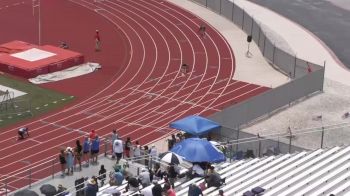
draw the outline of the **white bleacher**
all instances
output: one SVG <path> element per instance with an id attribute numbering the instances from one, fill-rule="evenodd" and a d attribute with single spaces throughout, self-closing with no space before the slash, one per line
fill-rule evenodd
<path id="1" fill-rule="evenodd" d="M 229 185 L 227 185 L 223 188 L 224 192 L 227 192 L 227 194 L 230 194 L 235 192 L 244 186 L 241 186 L 247 181 L 249 181 L 249 179 L 253 178 L 260 174 L 264 173 L 265 171 L 272 170 L 272 168 L 284 161 L 288 160 L 291 156 L 290 154 L 286 154 L 282 156 L 281 156 L 276 159 L 249 173 L 239 178 L 233 182 L 228 184 L 228 182 L 225 182 Z"/>
<path id="2" fill-rule="evenodd" d="M 304 164 L 292 171 L 286 174 L 282 177 L 275 181 L 263 187 L 268 190 L 263 196 L 281 195 L 281 192 L 282 188 L 285 192 L 288 187 L 292 186 L 294 182 L 302 177 L 299 176 L 304 176 L 309 173 L 316 170 L 316 169 L 320 169 L 332 160 L 333 160 L 339 157 L 350 150 L 350 146 L 344 149 L 339 150 L 341 151 L 337 153 L 335 153 L 337 150 L 332 151 L 332 149 L 328 151 L 316 158 Z"/>
<path id="3" fill-rule="evenodd" d="M 338 176 L 333 180 L 331 182 L 323 181 L 324 185 L 323 183 L 322 186 L 313 192 L 311 194 L 306 193 L 306 195 L 312 195 L 310 194 L 318 195 L 327 195 L 331 193 L 335 186 L 336 186 L 342 183 L 342 181 L 346 181 L 349 180 L 350 172 L 350 170 L 349 170 L 345 172 L 340 176 Z"/>
<path id="4" fill-rule="evenodd" d="M 348 168 L 349 170 L 350 164 L 349 160 L 350 158 L 350 154 L 347 154 L 347 155 L 331 163 L 327 166 L 323 168 L 317 169 L 319 168 L 315 168 L 315 173 L 308 174 L 304 175 L 299 175 L 298 177 L 303 179 L 299 181 L 299 182 L 295 184 L 289 189 L 281 194 L 282 196 L 291 194 L 294 195 L 302 195 L 306 192 L 315 188 L 320 184 L 325 181 L 343 172 L 346 172 Z"/>
<path id="5" fill-rule="evenodd" d="M 335 195 L 342 195 L 340 194 L 348 196 L 350 192 L 349 187 L 350 189 L 350 180 L 349 180 L 343 184 L 332 191 L 331 193 Z"/>
<path id="6" fill-rule="evenodd" d="M 229 193 L 234 193 L 238 195 L 242 195 L 245 191 L 253 188 L 256 187 L 256 183 L 271 175 L 277 171 L 282 169 L 290 164 L 291 164 L 297 160 L 302 158 L 303 157 L 308 153 L 306 152 L 301 152 L 280 163 L 269 169 L 267 169 L 263 171 L 259 174 L 257 174 L 249 179 L 242 182 L 236 186 L 229 190 Z M 237 194 L 238 191 L 242 191 L 238 193 Z M 237 182 L 232 183 L 233 184 Z"/>

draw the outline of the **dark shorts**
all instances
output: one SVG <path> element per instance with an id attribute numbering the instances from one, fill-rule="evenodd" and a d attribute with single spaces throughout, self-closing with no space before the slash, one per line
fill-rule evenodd
<path id="1" fill-rule="evenodd" d="M 91 150 L 91 154 L 98 154 L 99 152 L 99 150 Z"/>
<path id="2" fill-rule="evenodd" d="M 89 151 L 85 151 L 82 153 L 87 154 L 89 153 Z"/>
<path id="3" fill-rule="evenodd" d="M 118 158 L 122 158 L 122 153 L 115 153 L 116 157 Z"/>

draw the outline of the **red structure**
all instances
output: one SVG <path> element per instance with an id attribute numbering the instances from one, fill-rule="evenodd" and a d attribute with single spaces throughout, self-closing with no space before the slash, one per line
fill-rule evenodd
<path id="1" fill-rule="evenodd" d="M 49 45 L 39 46 L 20 41 L 13 41 L 0 45 L 0 70 L 7 73 L 14 75 L 19 76 L 26 78 L 30 78 L 34 77 L 38 75 L 45 74 L 61 70 L 77 65 L 84 63 L 84 57 L 82 54 L 72 51 Z"/>

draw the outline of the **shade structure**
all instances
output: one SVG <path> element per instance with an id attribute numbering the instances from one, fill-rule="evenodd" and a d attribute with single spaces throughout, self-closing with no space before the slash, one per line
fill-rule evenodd
<path id="1" fill-rule="evenodd" d="M 197 136 L 205 134 L 215 129 L 220 127 L 220 125 L 213 121 L 203 117 L 195 115 L 190 115 L 192 116 L 189 116 L 171 123 L 170 124 L 169 126 L 176 129 L 181 130 L 187 133 Z"/>
<path id="2" fill-rule="evenodd" d="M 19 191 L 14 194 L 14 196 L 40 196 L 35 192 L 33 191 L 28 189 L 24 189 L 24 190 Z"/>
<path id="3" fill-rule="evenodd" d="M 167 163 L 172 164 L 181 164 L 183 162 L 182 158 L 178 155 L 172 152 L 166 152 L 166 153 L 162 155 L 161 160 Z"/>
<path id="4" fill-rule="evenodd" d="M 188 138 L 176 144 L 171 150 L 171 152 L 173 152 L 184 158 L 185 160 L 193 163 L 194 162 L 206 162 L 215 163 L 225 161 L 226 159 L 225 155 L 218 149 L 208 141 L 198 138 Z"/>
<path id="5" fill-rule="evenodd" d="M 46 196 L 54 196 L 57 192 L 56 187 L 52 185 L 48 184 L 45 184 L 40 187 L 40 192 Z"/>

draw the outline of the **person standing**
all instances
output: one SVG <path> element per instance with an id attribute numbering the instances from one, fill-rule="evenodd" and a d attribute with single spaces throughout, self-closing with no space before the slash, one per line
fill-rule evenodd
<path id="1" fill-rule="evenodd" d="M 68 175 L 71 174 L 73 175 L 74 161 L 74 157 L 73 152 L 71 147 L 67 147 L 66 152 L 66 154 L 67 170 L 68 168 L 67 173 Z"/>
<path id="2" fill-rule="evenodd" d="M 96 135 L 94 140 L 92 141 L 91 145 L 91 149 L 92 163 L 98 164 L 97 159 L 99 153 L 100 141 L 99 137 Z"/>
<path id="3" fill-rule="evenodd" d="M 60 166 L 61 164 L 61 169 L 62 173 L 61 176 L 65 176 L 66 162 L 66 155 L 64 151 L 64 149 L 61 149 L 59 156 Z"/>
<path id="4" fill-rule="evenodd" d="M 132 145 L 130 137 L 128 137 L 126 143 L 125 141 L 125 146 L 124 151 L 126 158 L 130 158 L 130 150 Z"/>
<path id="5" fill-rule="evenodd" d="M 117 138 L 114 142 L 113 147 L 113 151 L 115 155 L 117 158 L 117 163 L 118 165 L 121 158 L 122 158 L 123 152 L 123 141 L 121 139 Z"/>
<path id="6" fill-rule="evenodd" d="M 101 187 L 105 185 L 104 184 L 106 177 L 106 170 L 104 166 L 105 165 L 101 165 L 98 175 L 98 179 L 101 181 Z"/>
<path id="7" fill-rule="evenodd" d="M 116 129 L 113 129 L 112 132 L 111 138 L 112 152 L 112 159 L 116 158 L 115 157 L 115 152 L 112 150 L 115 148 L 113 148 L 115 140 L 119 137 L 118 136 Z"/>
<path id="8" fill-rule="evenodd" d="M 205 38 L 206 36 L 206 26 L 203 24 L 201 24 L 199 28 L 199 33 L 202 38 Z"/>
<path id="9" fill-rule="evenodd" d="M 74 150 L 74 154 L 75 160 L 77 163 L 78 161 L 79 167 L 80 172 L 82 170 L 81 163 L 82 151 L 82 147 L 79 140 L 76 140 L 76 146 Z"/>
<path id="10" fill-rule="evenodd" d="M 99 30 L 96 30 L 95 37 L 95 51 L 99 51 L 101 50 L 100 46 L 101 48 L 101 41 L 100 37 Z"/>
<path id="11" fill-rule="evenodd" d="M 85 160 L 86 164 L 86 166 L 89 166 L 90 158 L 89 156 L 90 152 L 90 147 L 91 143 L 90 142 L 89 137 L 86 137 L 83 144 L 83 160 Z"/>
<path id="12" fill-rule="evenodd" d="M 140 163 L 141 155 L 141 145 L 140 147 L 138 140 L 137 142 L 136 140 L 135 145 L 133 149 L 133 154 L 135 162 L 136 162 Z"/>

